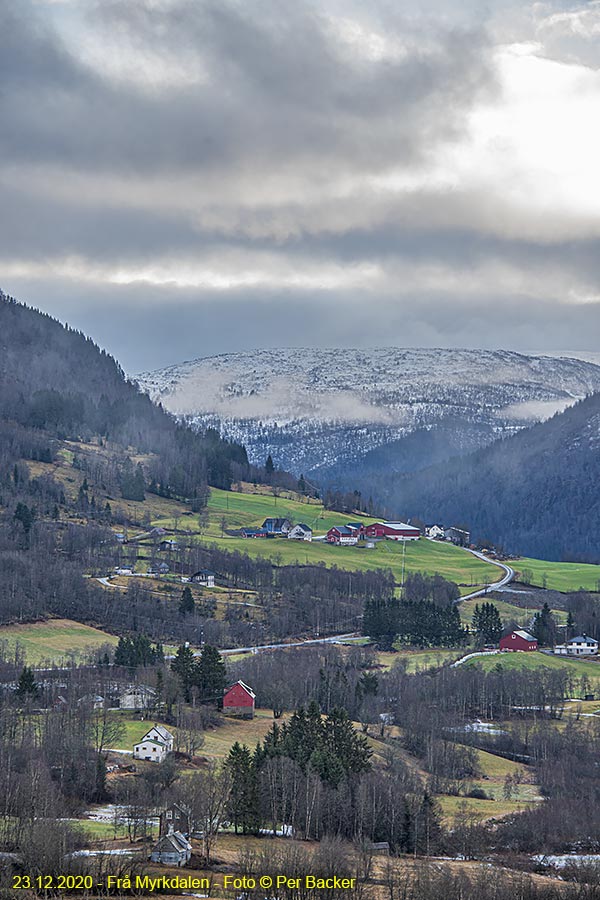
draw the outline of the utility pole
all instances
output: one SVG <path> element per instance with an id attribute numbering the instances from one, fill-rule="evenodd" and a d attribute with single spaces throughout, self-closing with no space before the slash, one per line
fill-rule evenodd
<path id="1" fill-rule="evenodd" d="M 401 599 L 403 599 L 404 593 L 404 588 L 405 566 L 406 540 L 403 540 L 402 568 L 401 585 Z"/>

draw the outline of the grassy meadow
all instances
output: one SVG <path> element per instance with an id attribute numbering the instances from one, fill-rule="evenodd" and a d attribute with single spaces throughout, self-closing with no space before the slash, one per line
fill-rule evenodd
<path id="1" fill-rule="evenodd" d="M 577 591 L 581 589 L 587 591 L 600 591 L 600 565 L 566 562 L 556 562 L 527 558 L 520 558 L 511 563 L 518 574 L 519 579 L 532 585 L 564 592 Z"/>
<path id="2" fill-rule="evenodd" d="M 402 579 L 404 545 L 404 574 L 419 571 L 439 574 L 461 585 L 463 593 L 468 593 L 474 586 L 488 584 L 498 579 L 499 569 L 450 544 L 421 540 L 404 544 L 388 541 L 376 544 L 374 550 L 363 547 L 335 547 L 319 541 L 307 542 L 290 541 L 284 538 L 262 540 L 228 536 L 224 531 L 249 526 L 259 526 L 267 516 L 287 517 L 296 522 L 302 521 L 312 527 L 316 535 L 324 534 L 332 525 L 346 522 L 353 517 L 325 510 L 320 503 L 299 501 L 294 499 L 269 495 L 227 492 L 212 488 L 208 506 L 209 519 L 207 524 L 202 524 L 198 515 L 183 515 L 176 519 L 172 517 L 159 517 L 152 523 L 169 529 L 178 528 L 197 534 L 199 539 L 231 551 L 238 550 L 256 558 L 263 557 L 272 559 L 279 564 L 311 564 L 324 563 L 351 571 L 365 571 L 371 569 L 390 569 L 399 584 Z M 377 520 L 371 518 L 362 517 L 366 524 Z"/>
<path id="3" fill-rule="evenodd" d="M 6 656 L 15 654 L 18 645 L 24 653 L 26 661 L 29 665 L 54 664 L 73 660 L 81 661 L 87 653 L 107 644 L 114 646 L 118 643 L 117 637 L 95 628 L 67 619 L 51 619 L 44 622 L 4 626 L 0 627 L 0 643 L 4 648 Z"/>
<path id="4" fill-rule="evenodd" d="M 467 665 L 477 665 L 485 671 L 490 671 L 500 664 L 505 671 L 516 669 L 535 670 L 541 668 L 556 670 L 567 669 L 573 678 L 580 679 L 585 674 L 596 690 L 600 687 L 600 660 L 594 661 L 555 656 L 538 652 L 516 652 L 477 658 L 464 664 Z"/>

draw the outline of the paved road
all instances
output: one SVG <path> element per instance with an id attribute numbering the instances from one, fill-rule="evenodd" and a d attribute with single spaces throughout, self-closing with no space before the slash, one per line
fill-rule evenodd
<path id="1" fill-rule="evenodd" d="M 339 643 L 358 638 L 357 631 L 351 633 L 336 635 L 324 638 L 309 639 L 296 642 L 288 642 L 276 643 L 253 647 L 247 647 L 227 649 L 221 651 L 222 655 L 227 655 L 250 652 L 256 652 L 275 649 L 284 649 L 326 643 Z"/>
<path id="2" fill-rule="evenodd" d="M 491 559 L 478 551 L 471 550 L 466 551 L 486 562 L 501 568 L 505 574 L 501 580 L 469 594 L 463 596 L 456 601 L 458 603 L 481 596 L 485 595 L 506 585 L 512 581 L 515 576 L 515 572 L 511 567 L 504 563 L 496 560 Z"/>

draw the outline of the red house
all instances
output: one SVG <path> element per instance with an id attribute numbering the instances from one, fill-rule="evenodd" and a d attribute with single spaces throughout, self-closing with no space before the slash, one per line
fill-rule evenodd
<path id="1" fill-rule="evenodd" d="M 253 718 L 255 706 L 255 694 L 250 687 L 240 680 L 226 690 L 223 699 L 223 710 L 225 714 L 246 718 Z"/>
<path id="2" fill-rule="evenodd" d="M 359 535 L 357 529 L 346 526 L 334 526 L 327 531 L 326 540 L 327 542 L 339 545 L 354 545 L 358 543 Z"/>
<path id="3" fill-rule="evenodd" d="M 500 640 L 500 650 L 536 651 L 538 647 L 538 643 L 537 639 L 527 632 L 523 630 L 516 630 Z"/>
<path id="4" fill-rule="evenodd" d="M 378 522 L 367 526 L 365 532 L 367 538 L 385 538 L 395 540 L 417 540 L 420 536 L 420 529 L 402 522 L 396 523 L 387 522 L 383 523 Z"/>

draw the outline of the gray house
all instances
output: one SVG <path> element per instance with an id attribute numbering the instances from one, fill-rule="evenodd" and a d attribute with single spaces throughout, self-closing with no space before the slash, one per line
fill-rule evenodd
<path id="1" fill-rule="evenodd" d="M 191 808 L 185 804 L 174 802 L 160 813 L 160 830 L 159 832 L 161 837 L 167 835 L 171 832 L 180 833 L 187 837 L 193 832 L 193 818 Z"/>
<path id="2" fill-rule="evenodd" d="M 188 839 L 181 832 L 171 830 L 166 834 L 159 838 L 152 851 L 150 858 L 152 862 L 159 863 L 164 865 L 185 866 L 191 858 L 192 846 Z"/>

